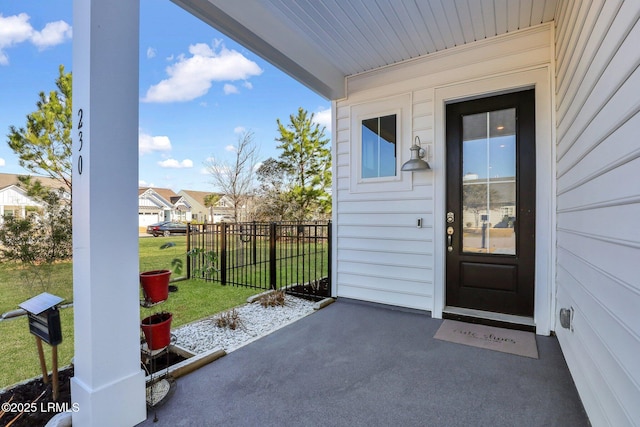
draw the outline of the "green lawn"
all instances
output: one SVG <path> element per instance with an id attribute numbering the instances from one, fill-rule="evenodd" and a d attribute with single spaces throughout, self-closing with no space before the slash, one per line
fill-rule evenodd
<path id="1" fill-rule="evenodd" d="M 171 293 L 167 302 L 149 309 L 141 308 L 140 318 L 164 309 L 173 313 L 172 327 L 176 327 L 231 308 L 243 304 L 248 296 L 255 294 L 257 290 L 246 288 L 220 285 L 215 283 L 193 280 L 186 280 L 175 283 L 178 287 L 178 292 Z M 2 340 L 0 347 L 0 389 L 39 374 L 39 363 L 34 338 L 28 331 L 26 318 L 22 318 L 0 322 L 0 336 Z M 25 283 L 25 272 L 19 265 L 8 263 L 0 264 L 0 313 L 16 309 L 18 304 L 44 291 L 63 297 L 68 302 L 72 302 L 72 262 L 56 264 L 45 276 L 51 278 L 48 288 L 36 282 Z M 140 271 L 169 268 L 174 257 L 184 257 L 186 246 L 185 237 L 152 238 L 140 238 Z M 63 333 L 63 342 L 58 348 L 60 366 L 68 365 L 73 355 L 73 308 L 61 310 L 61 318 Z M 164 250 L 159 250 L 160 245 L 169 241 L 176 243 L 175 247 Z M 50 358 L 51 352 L 49 347 L 45 345 L 45 353 L 48 359 L 47 366 L 51 366 Z"/>

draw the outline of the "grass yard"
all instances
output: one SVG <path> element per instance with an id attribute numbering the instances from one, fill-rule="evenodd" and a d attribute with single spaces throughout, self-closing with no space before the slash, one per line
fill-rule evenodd
<path id="1" fill-rule="evenodd" d="M 247 297 L 258 292 L 254 289 L 221 285 L 214 283 L 195 280 L 186 280 L 175 283 L 178 287 L 178 292 L 171 293 L 167 302 L 149 309 L 141 308 L 140 313 L 141 318 L 162 310 L 173 312 L 172 327 L 176 327 L 211 315 L 242 304 L 246 301 Z M 34 337 L 29 333 L 26 318 L 22 317 L 17 319 L 0 321 L 0 335 L 2 342 L 0 349 L 0 389 L 40 374 L 38 359 Z M 0 313 L 16 309 L 18 304 L 44 291 L 63 297 L 68 302 L 72 302 L 72 262 L 56 264 L 43 277 L 50 278 L 48 288 L 38 281 L 26 281 L 26 271 L 15 264 L 6 263 L 0 264 Z M 140 238 L 140 271 L 170 268 L 172 259 L 176 257 L 185 258 L 186 242 L 184 237 Z M 60 367 L 69 364 L 73 354 L 73 308 L 68 308 L 61 311 L 63 342 L 58 348 Z M 51 348 L 45 344 L 45 353 L 47 357 L 47 367 L 51 366 Z M 175 247 L 164 250 L 158 249 L 162 244 L 169 241 L 176 243 Z"/>

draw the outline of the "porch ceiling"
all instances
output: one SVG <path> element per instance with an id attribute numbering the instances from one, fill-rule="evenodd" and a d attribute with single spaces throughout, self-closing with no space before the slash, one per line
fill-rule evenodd
<path id="1" fill-rule="evenodd" d="M 552 21 L 556 12 L 557 0 L 245 0 L 239 1 L 217 0 L 171 0 L 183 8 L 262 57 L 329 100 L 345 97 L 345 77 L 464 44 Z"/>

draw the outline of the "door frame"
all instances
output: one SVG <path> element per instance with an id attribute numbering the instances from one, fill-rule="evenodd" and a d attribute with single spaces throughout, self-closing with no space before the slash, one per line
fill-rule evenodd
<path id="1" fill-rule="evenodd" d="M 556 201 L 555 196 L 556 190 L 555 137 L 552 83 L 553 78 L 550 65 L 537 68 L 442 86 L 434 88 L 434 150 L 432 162 L 434 173 L 434 267 L 434 305 L 432 313 L 433 318 L 442 318 L 446 297 L 446 147 L 445 132 L 446 128 L 445 105 L 450 102 L 463 101 L 531 88 L 535 88 L 536 140 L 536 213 L 534 320 L 537 335 L 549 335 L 555 328 L 555 268 L 556 250 L 555 245 Z"/>

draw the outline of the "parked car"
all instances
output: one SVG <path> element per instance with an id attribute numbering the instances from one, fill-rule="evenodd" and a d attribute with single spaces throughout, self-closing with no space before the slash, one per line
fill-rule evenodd
<path id="1" fill-rule="evenodd" d="M 183 223 L 167 221 L 163 221 L 158 223 L 152 224 L 147 227 L 147 234 L 151 234 L 155 237 L 162 236 L 168 237 L 172 234 L 186 234 L 187 230 L 187 225 Z"/>

